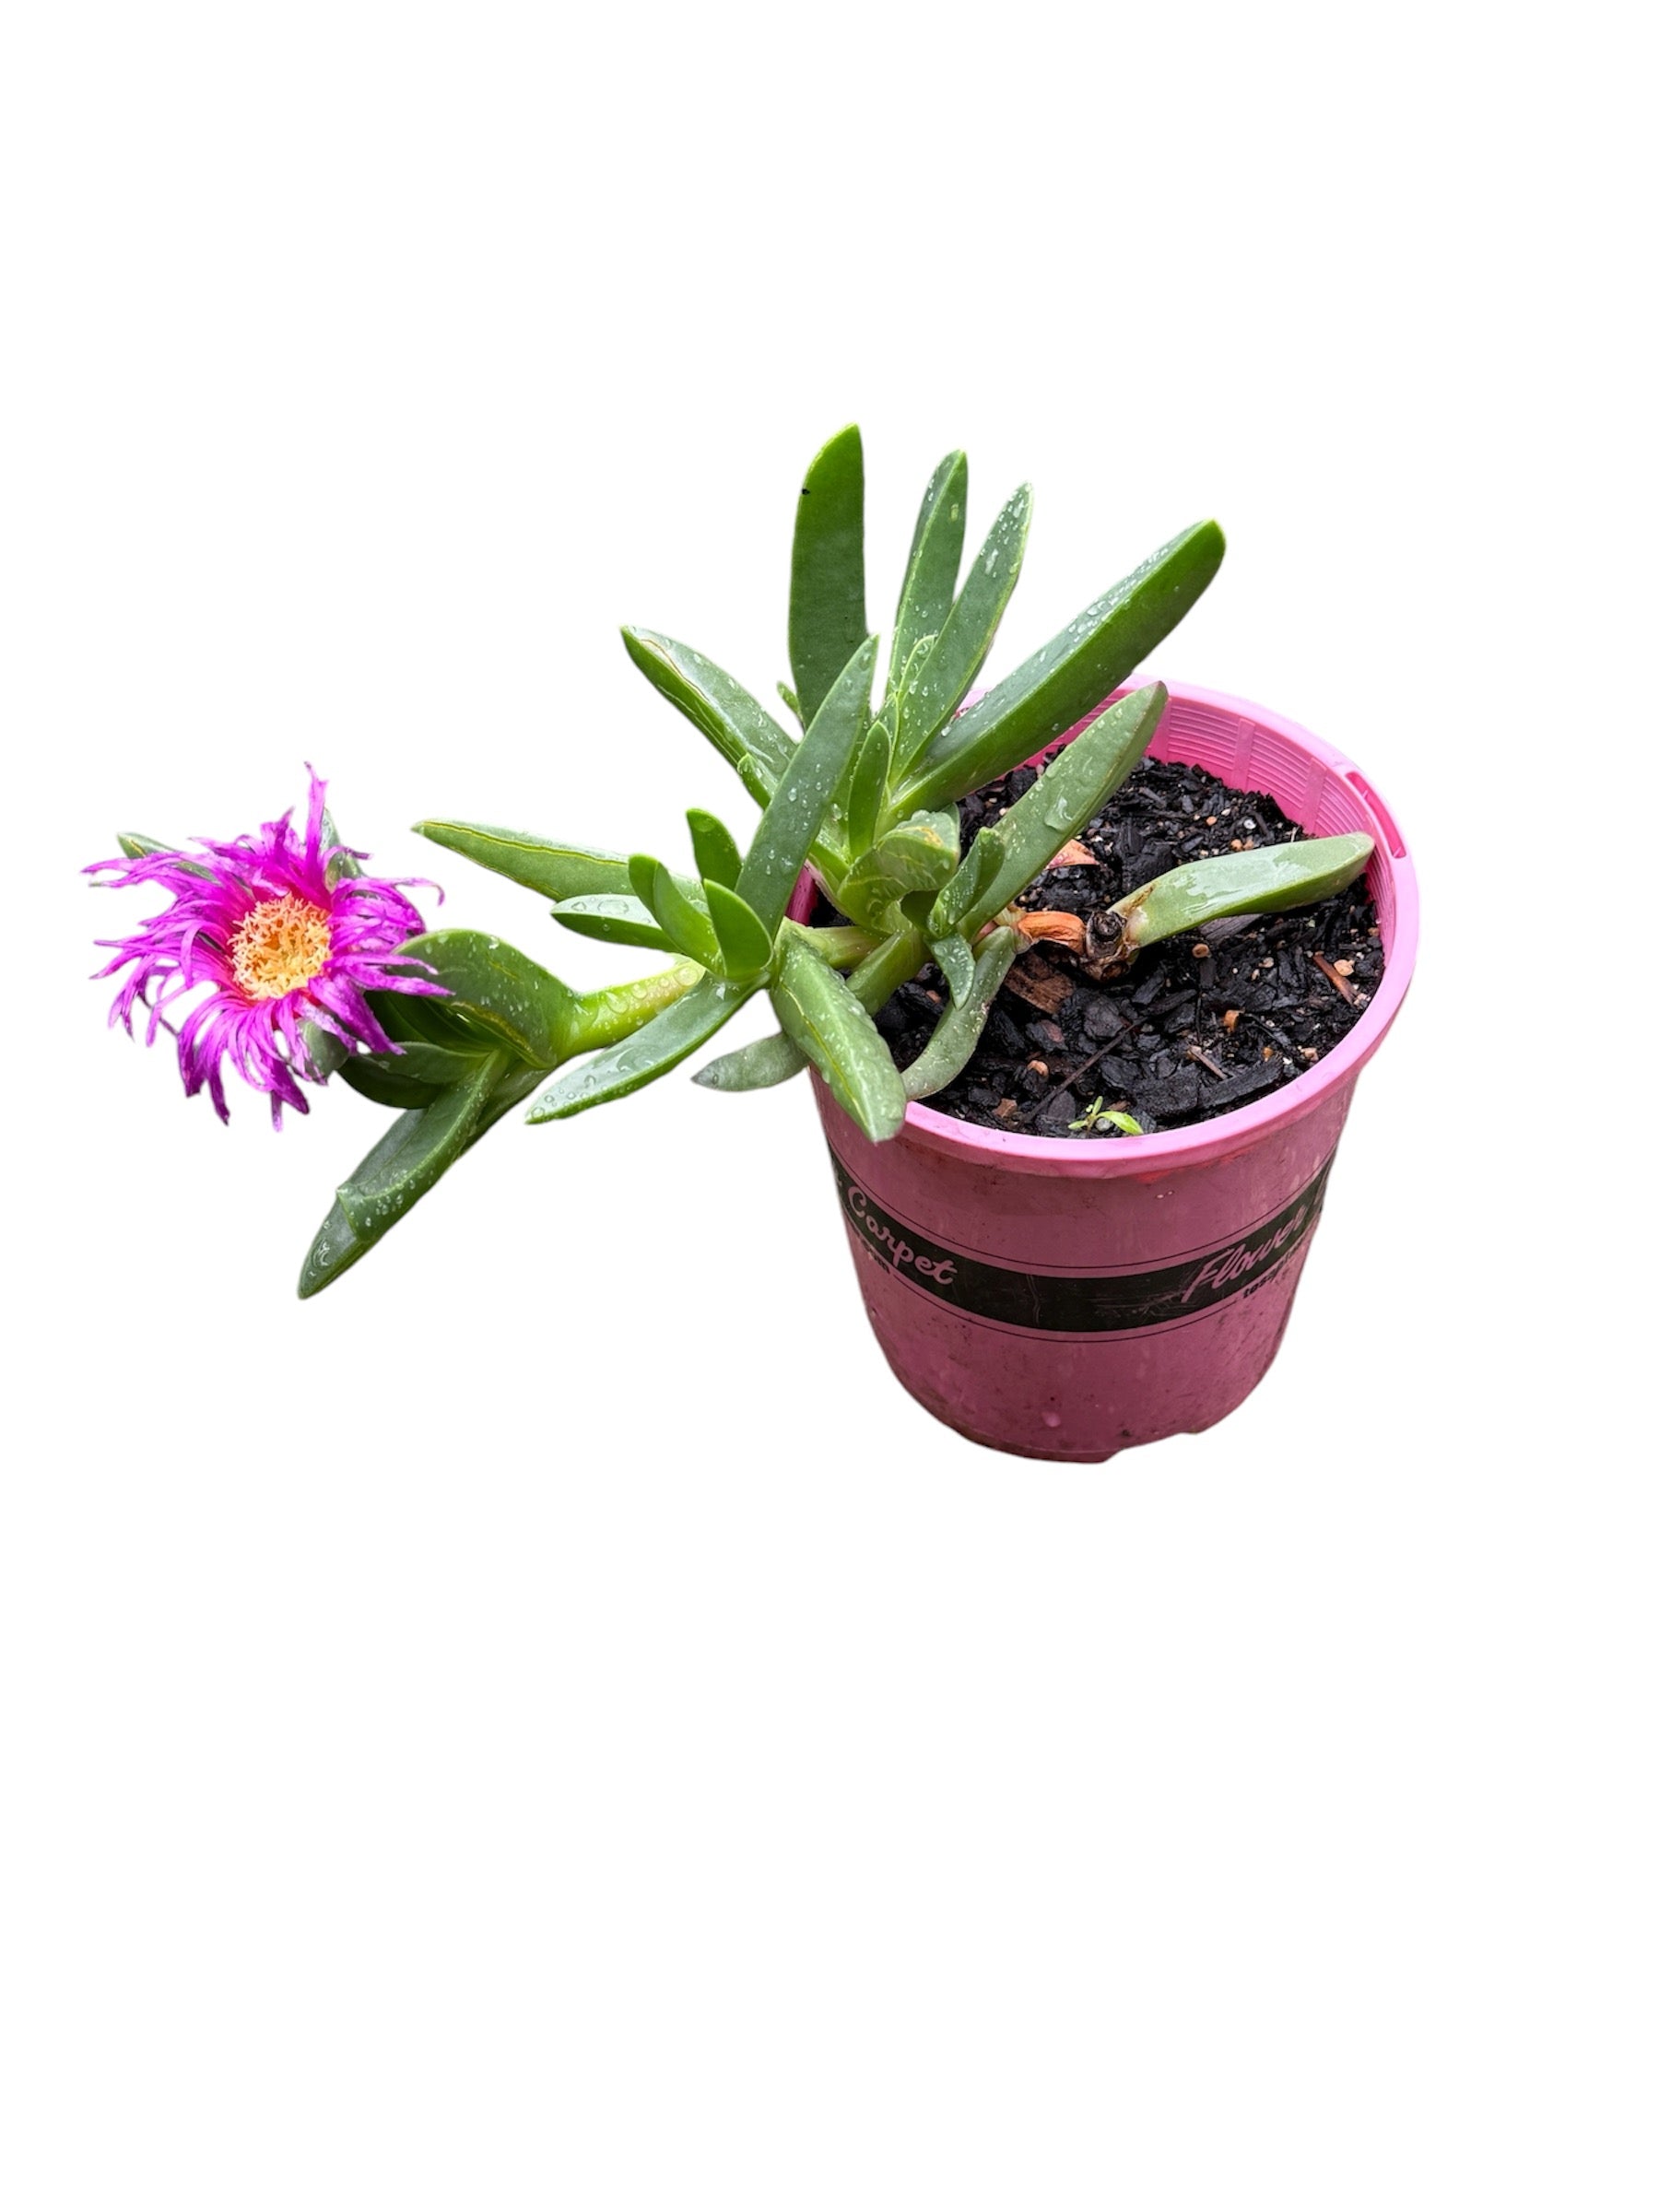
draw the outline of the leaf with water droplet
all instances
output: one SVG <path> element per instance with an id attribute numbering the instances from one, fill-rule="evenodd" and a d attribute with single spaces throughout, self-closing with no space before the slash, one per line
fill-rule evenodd
<path id="1" fill-rule="evenodd" d="M 735 888 L 771 935 L 777 932 L 801 871 L 857 741 L 867 708 L 877 641 L 867 637 L 839 674 L 811 723 L 759 825 Z"/>
<path id="2" fill-rule="evenodd" d="M 1174 627 L 1212 579 L 1221 561 L 1225 542 L 1218 524 L 1206 521 L 1182 535 L 1096 601 L 1063 631 L 963 713 L 944 722 L 907 769 L 894 805 L 931 806 L 959 799 L 1029 759 L 1099 704 Z"/>
<path id="3" fill-rule="evenodd" d="M 526 1118 L 534 1124 L 559 1120 L 629 1094 L 671 1070 L 720 1030 L 758 988 L 755 981 L 735 982 L 706 975 L 690 992 L 653 1018 L 638 1034 L 556 1077 L 536 1097 Z"/>
<path id="4" fill-rule="evenodd" d="M 864 476 L 862 441 L 857 426 L 849 426 L 828 441 L 808 465 L 798 501 L 793 547 L 789 618 L 789 648 L 794 688 L 808 731 L 844 667 L 866 635 L 864 544 Z"/>
<path id="5" fill-rule="evenodd" d="M 891 1138 L 902 1124 L 905 1103 L 903 1085 L 886 1045 L 869 1016 L 840 976 L 818 960 L 797 937 L 786 944 L 781 973 L 771 991 L 772 1004 L 785 1032 L 824 1077 L 837 1101 L 874 1143 Z"/>

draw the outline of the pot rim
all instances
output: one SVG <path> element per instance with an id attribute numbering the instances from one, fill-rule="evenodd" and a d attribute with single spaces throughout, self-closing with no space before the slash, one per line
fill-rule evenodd
<path id="1" fill-rule="evenodd" d="M 1288 717 L 1233 695 L 1171 680 L 1167 686 L 1171 700 L 1244 717 L 1281 738 L 1343 780 L 1356 799 L 1376 848 L 1366 877 L 1373 888 L 1382 873 L 1392 878 L 1395 915 L 1382 984 L 1358 1021 L 1328 1055 L 1274 1095 L 1190 1127 L 1100 1142 L 1006 1134 L 958 1119 L 918 1101 L 910 1104 L 899 1136 L 920 1148 L 1007 1171 L 1097 1179 L 1131 1176 L 1155 1181 L 1171 1170 L 1206 1163 L 1249 1149 L 1270 1129 L 1291 1124 L 1316 1110 L 1333 1093 L 1351 1082 L 1382 1041 L 1406 995 L 1414 969 L 1418 934 L 1418 898 L 1415 867 L 1394 817 L 1353 760 Z M 1148 750 L 1149 758 L 1182 759 L 1180 741 L 1165 751 L 1161 728 Z M 1074 735 L 1102 710 L 1097 709 L 1065 735 Z"/>

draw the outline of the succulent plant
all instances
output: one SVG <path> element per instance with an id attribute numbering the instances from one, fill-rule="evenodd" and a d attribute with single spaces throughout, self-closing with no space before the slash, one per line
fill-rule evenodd
<path id="1" fill-rule="evenodd" d="M 714 663 L 661 632 L 625 628 L 625 648 L 653 687 L 712 744 L 762 811 L 746 851 L 720 818 L 698 808 L 688 814 L 689 866 L 453 819 L 418 822 L 419 833 L 547 900 L 555 923 L 581 935 L 674 956 L 657 975 L 580 994 L 513 947 L 468 930 L 414 935 L 378 969 L 359 1029 L 293 1067 L 311 1081 L 333 1072 L 399 1117 L 343 1186 L 305 1261 L 300 1295 L 319 1290 L 363 1255 L 495 1121 L 526 1100 L 531 1123 L 559 1121 L 639 1090 L 705 1046 L 751 997 L 767 994 L 779 1028 L 704 1066 L 696 1080 L 718 1090 L 762 1088 L 813 1066 L 870 1139 L 894 1136 L 909 1102 L 940 1089 L 968 1064 L 1009 965 L 1040 923 L 1016 903 L 1144 757 L 1168 700 L 1159 683 L 1135 689 L 1100 712 L 964 853 L 956 803 L 1048 748 L 1124 681 L 1208 585 L 1225 550 L 1218 525 L 1204 521 L 1172 539 L 983 695 L 967 704 L 1018 577 L 1030 521 L 1029 488 L 1009 499 L 963 576 L 968 465 L 959 452 L 940 462 L 923 499 L 879 686 L 877 641 L 865 621 L 861 434 L 845 429 L 810 464 L 796 507 L 789 603 L 790 684 L 779 687 L 795 732 Z M 1225 913 L 1300 903 L 1342 887 L 1364 866 L 1370 841 L 1340 838 L 1224 856 L 1173 870 L 1088 919 L 1055 917 L 1091 971 L 1108 973 L 1148 942 Z M 947 983 L 949 1002 L 921 1056 L 900 1072 L 872 1017 L 930 961 Z M 806 868 L 841 920 L 811 927 L 787 912 Z"/>

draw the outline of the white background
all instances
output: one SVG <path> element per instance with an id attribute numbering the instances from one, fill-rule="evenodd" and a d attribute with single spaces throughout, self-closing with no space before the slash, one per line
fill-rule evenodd
<path id="1" fill-rule="evenodd" d="M 0 1544 L 0 2192 L 9 2211 L 964 2207 L 1650 2206 L 1653 2202 L 1654 1535 L 1635 1150 L 1650 1128 L 1652 725 L 1636 657 L 1651 538 L 1634 57 L 1611 8 L 818 10 L 60 5 L 14 14 L 0 76 L 8 973 L 8 1456 Z M 90 940 L 148 910 L 82 884 L 120 828 L 229 836 L 298 800 L 315 760 L 347 835 L 584 983 L 629 960 L 550 934 L 536 901 L 420 844 L 406 825 L 441 811 L 674 851 L 688 802 L 753 818 L 724 769 L 625 663 L 620 620 L 668 629 L 765 692 L 782 672 L 788 529 L 801 465 L 849 418 L 867 439 L 873 611 L 891 606 L 916 497 L 941 452 L 969 447 L 978 523 L 1025 477 L 1038 487 L 1031 555 L 994 664 L 1004 671 L 1154 546 L 1209 512 L 1230 534 L 1223 574 L 1154 670 L 1269 702 L 1354 755 L 1399 813 L 1425 883 L 1420 979 L 1359 1095 L 1283 1357 L 1224 1427 L 1083 1469 L 996 1457 L 935 1426 L 890 1381 L 864 1324 L 805 1088 L 732 1100 L 678 1080 L 567 1126 L 502 1126 L 372 1259 L 315 1303 L 291 1290 L 311 1232 L 381 1116 L 335 1085 L 276 1141 L 251 1097 L 223 1131 L 169 1062 L 106 1031 Z"/>

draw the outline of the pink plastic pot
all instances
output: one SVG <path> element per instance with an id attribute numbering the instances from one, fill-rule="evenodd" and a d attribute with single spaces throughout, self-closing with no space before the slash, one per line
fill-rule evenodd
<path id="1" fill-rule="evenodd" d="M 813 1078 L 860 1286 L 877 1338 L 900 1383 L 938 1418 L 972 1440 L 1011 1453 L 1097 1462 L 1130 1446 L 1209 1427 L 1237 1406 L 1261 1380 L 1281 1342 L 1356 1080 L 1394 1019 L 1411 977 L 1418 930 L 1416 878 L 1403 837 L 1364 776 L 1337 751 L 1286 719 L 1229 696 L 1172 686 L 1171 706 L 1149 751 L 1153 757 L 1199 765 L 1237 789 L 1265 791 L 1311 834 L 1370 833 L 1377 847 L 1368 876 L 1387 956 L 1383 982 L 1352 1030 L 1326 1058 L 1273 1097 L 1193 1128 L 1120 1140 L 1074 1141 L 1001 1135 L 913 1103 L 896 1139 L 872 1146 Z"/>

